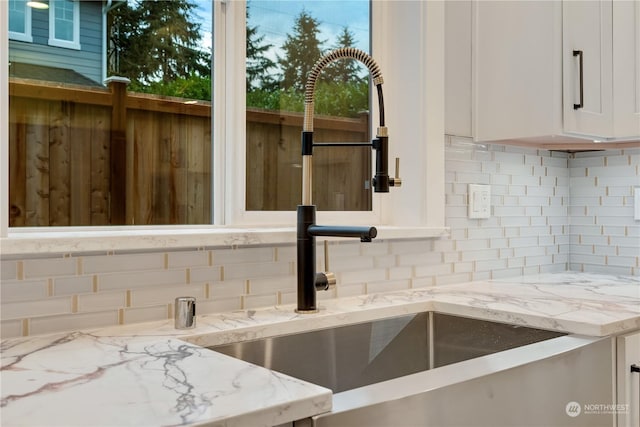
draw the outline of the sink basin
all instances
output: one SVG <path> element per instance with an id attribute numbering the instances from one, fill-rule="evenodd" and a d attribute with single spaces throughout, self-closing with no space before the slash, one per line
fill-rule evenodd
<path id="1" fill-rule="evenodd" d="M 212 350 L 328 388 L 336 393 L 490 354 L 565 335 L 561 333 L 437 313 L 425 312 L 351 325 L 211 347 Z"/>
<path id="2" fill-rule="evenodd" d="M 587 337 L 431 312 L 424 312 L 368 322 L 211 347 L 211 349 L 333 390 L 332 411 L 313 414 L 286 426 L 325 427 L 361 426 L 451 427 L 465 425 L 477 427 L 558 425 L 580 427 L 610 425 L 611 419 L 606 413 L 572 418 L 566 412 L 567 402 L 613 402 L 611 338 Z"/>

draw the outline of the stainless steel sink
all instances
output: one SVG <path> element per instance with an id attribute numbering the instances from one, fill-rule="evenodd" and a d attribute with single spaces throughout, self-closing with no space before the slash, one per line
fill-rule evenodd
<path id="1" fill-rule="evenodd" d="M 334 393 L 331 410 L 286 425 L 295 427 L 376 426 L 492 426 L 523 426 L 558 425 L 578 427 L 610 425 L 611 416 L 606 414 L 572 417 L 567 415 L 566 406 L 572 402 L 613 402 L 614 380 L 612 374 L 611 338 L 584 337 L 556 332 L 430 312 L 426 312 L 362 323 L 212 347 L 210 349 L 332 389 Z"/>
<path id="2" fill-rule="evenodd" d="M 364 323 L 212 347 L 211 349 L 303 380 L 329 388 L 336 393 L 482 356 L 565 335 L 561 333 L 436 313 L 422 313 L 373 321 Z"/>

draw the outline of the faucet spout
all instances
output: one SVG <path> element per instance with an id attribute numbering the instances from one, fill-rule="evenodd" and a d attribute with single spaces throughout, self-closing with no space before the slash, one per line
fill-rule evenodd
<path id="1" fill-rule="evenodd" d="M 318 312 L 316 290 L 329 290 L 331 285 L 335 285 L 334 274 L 327 272 L 316 273 L 316 237 L 346 237 L 359 238 L 361 242 L 371 242 L 377 235 L 377 228 L 370 226 L 348 226 L 316 225 L 316 207 L 312 205 L 299 205 L 297 209 L 297 307 L 296 312 L 305 314 Z"/>
<path id="2" fill-rule="evenodd" d="M 372 81 L 376 88 L 377 93 L 379 116 L 379 126 L 377 130 L 376 137 L 370 145 L 376 150 L 376 171 L 373 181 L 374 192 L 388 192 L 390 186 L 399 186 L 400 182 L 395 183 L 393 179 L 388 177 L 388 135 L 385 123 L 384 101 L 382 88 L 383 78 L 379 67 L 372 57 L 365 52 L 355 48 L 348 47 L 334 50 L 330 52 L 317 61 L 309 74 L 305 88 L 304 103 L 304 116 L 302 138 L 302 163 L 303 167 L 302 184 L 302 205 L 312 205 L 312 162 L 313 146 L 329 146 L 334 144 L 313 144 L 313 137 L 314 95 L 316 82 L 322 70 L 331 63 L 340 59 L 352 59 L 357 60 L 366 66 L 370 72 Z M 335 144 L 339 145 L 349 145 L 347 144 Z"/>
<path id="3" fill-rule="evenodd" d="M 361 227 L 351 226 L 337 226 L 315 225 L 310 225 L 307 230 L 311 236 L 343 237 L 361 238 L 359 239 L 363 242 L 371 242 L 371 240 L 377 236 L 377 229 L 372 226 L 365 226 Z"/>

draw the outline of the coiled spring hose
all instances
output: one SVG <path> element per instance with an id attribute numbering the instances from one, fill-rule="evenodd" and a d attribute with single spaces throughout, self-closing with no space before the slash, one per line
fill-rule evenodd
<path id="1" fill-rule="evenodd" d="M 317 79 L 320 73 L 326 66 L 335 61 L 341 59 L 352 59 L 357 60 L 365 65 L 368 69 L 371 75 L 373 84 L 376 86 L 379 107 L 380 127 L 385 127 L 383 95 L 382 90 L 383 80 L 379 66 L 371 56 L 365 52 L 356 48 L 348 47 L 335 50 L 330 52 L 318 60 L 314 65 L 308 77 L 305 89 L 304 108 L 304 118 L 303 131 L 308 132 L 313 132 L 314 99 L 315 87 Z"/>

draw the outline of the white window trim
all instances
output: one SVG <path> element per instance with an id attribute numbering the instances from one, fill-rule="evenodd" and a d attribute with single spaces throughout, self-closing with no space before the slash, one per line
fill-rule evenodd
<path id="1" fill-rule="evenodd" d="M 54 4 L 56 0 L 50 0 L 49 15 L 49 34 L 48 45 L 52 46 L 77 50 L 81 50 L 80 39 L 80 13 L 79 9 L 80 5 L 80 1 L 73 1 L 74 8 L 73 11 L 73 41 L 63 40 L 55 38 L 55 9 Z"/>
<path id="2" fill-rule="evenodd" d="M 33 38 L 31 34 L 32 30 L 31 8 L 27 6 L 25 1 L 24 5 L 25 11 L 25 33 L 19 33 L 10 31 L 8 32 L 10 40 L 20 41 L 24 42 L 33 43 Z"/>
<path id="3" fill-rule="evenodd" d="M 8 129 L 9 125 L 9 97 L 6 95 L 0 97 L 0 241 L 8 236 L 8 223 L 9 187 L 9 163 L 8 159 L 9 147 L 9 133 Z M 8 52 L 9 48 L 8 37 L 8 2 L 0 2 L 0 64 L 9 64 Z M 9 68 L 8 66 L 0 66 L 0 92 L 7 93 Z M 3 245 L 0 243 L 0 254 L 3 253 Z"/>
<path id="4" fill-rule="evenodd" d="M 218 138 L 235 144 L 227 147 L 228 152 L 233 153 L 233 167 L 227 170 L 225 190 L 220 188 L 218 194 L 223 194 L 226 189 L 230 197 L 225 198 L 232 203 L 225 203 L 224 219 L 234 225 L 272 225 L 296 224 L 296 211 L 249 211 L 245 210 L 246 202 L 246 96 L 245 79 L 229 79 L 226 83 L 226 93 L 232 94 L 225 101 L 228 113 L 226 126 L 227 132 L 226 139 Z M 224 59 L 227 69 L 227 75 L 235 76 L 244 75 L 245 71 L 246 58 L 244 52 L 230 46 L 246 46 L 246 3 L 237 1 L 224 3 L 224 8 L 228 23 L 232 23 L 231 30 L 227 35 L 233 39 L 235 43 L 226 43 L 226 53 Z M 353 225 L 382 224 L 382 210 L 384 206 L 381 202 L 384 197 L 374 193 L 372 203 L 373 211 L 321 211 L 317 213 L 318 222 L 333 224 L 343 223 Z M 377 111 L 373 111 L 374 122 L 377 122 Z M 377 105 L 376 99 L 371 105 Z"/>
<path id="5" fill-rule="evenodd" d="M 373 210 L 366 212 L 317 212 L 318 222 L 330 224 L 342 223 L 356 225 L 422 226 L 426 224 L 444 227 L 444 178 L 444 155 L 444 89 L 440 82 L 444 82 L 444 2 L 398 2 L 372 1 L 372 55 L 381 68 L 384 79 L 385 115 L 390 137 L 389 158 L 399 157 L 401 161 L 404 187 L 391 189 L 389 194 L 373 193 Z M 225 149 L 233 157 L 226 162 L 234 166 L 226 169 L 225 180 L 227 184 L 224 189 L 218 189 L 218 205 L 226 201 L 222 224 L 245 225 L 294 224 L 296 212 L 246 211 L 246 174 L 245 88 L 243 79 L 230 79 L 225 86 L 227 97 L 226 135 L 217 139 L 227 141 Z M 223 7 L 233 30 L 227 34 L 237 43 L 226 43 L 227 50 L 224 57 L 227 75 L 245 75 L 245 56 L 230 46 L 245 45 L 245 22 L 246 10 L 244 2 L 226 2 Z M 375 129 L 378 119 L 377 102 L 373 99 L 372 125 Z M 418 87 L 409 87 L 406 81 L 415 81 Z M 409 69 L 412 79 L 408 80 L 406 74 Z M 393 209 L 398 206 L 407 207 L 403 209 Z M 424 51 L 426 55 L 415 55 Z M 427 197 L 434 203 L 427 203 Z"/>
<path id="6" fill-rule="evenodd" d="M 240 11 L 236 2 L 214 0 L 214 61 L 225 66 L 214 70 L 213 82 L 219 88 L 213 102 L 214 140 L 221 141 L 213 146 L 214 225 L 208 226 L 22 228 L 8 229 L 8 96 L 0 98 L 0 248 L 2 255 L 38 253 L 63 253 L 84 251 L 164 249 L 221 245 L 295 243 L 295 221 L 293 212 L 243 212 L 244 196 L 244 168 L 239 174 L 238 165 L 244 163 L 244 87 L 242 87 L 242 102 L 236 101 L 235 110 L 231 111 L 225 102 L 234 97 L 245 79 L 235 79 L 238 66 L 244 67 L 244 54 L 233 48 L 240 41 L 244 47 L 244 4 Z M 380 220 L 368 224 L 379 226 L 378 238 L 387 239 L 436 237 L 446 233 L 444 222 L 444 41 L 444 2 L 397 2 L 373 1 L 372 11 L 374 27 L 372 39 L 373 55 L 383 72 L 386 119 L 390 135 L 390 158 L 400 157 L 403 186 L 379 197 Z M 6 2 L 0 2 L 0 62 L 8 63 L 8 10 Z M 320 212 L 317 221 L 323 223 L 338 222 L 350 225 L 360 223 L 354 216 L 362 216 L 361 212 Z M 8 87 L 8 67 L 0 67 L 0 87 Z M 415 80 L 416 87 L 407 87 L 407 70 Z M 226 31 L 230 27 L 241 27 L 243 31 Z"/>

